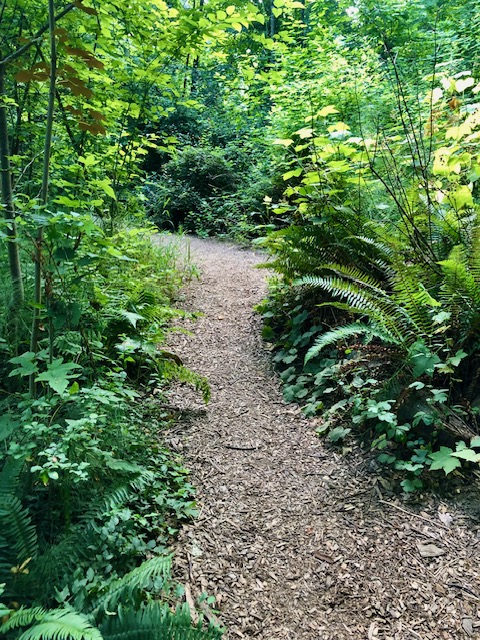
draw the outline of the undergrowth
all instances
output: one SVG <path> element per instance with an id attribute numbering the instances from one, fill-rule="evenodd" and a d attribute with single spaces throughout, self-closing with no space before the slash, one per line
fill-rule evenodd
<path id="1" fill-rule="evenodd" d="M 171 545 L 180 525 L 196 515 L 195 493 L 181 459 L 162 445 L 162 434 L 172 421 L 160 403 L 171 380 L 193 385 L 208 403 L 210 390 L 206 380 L 188 368 L 164 344 L 177 319 L 187 314 L 176 309 L 174 303 L 180 286 L 197 272 L 186 257 L 182 268 L 177 248 L 166 242 L 156 247 L 151 240 L 152 228 L 123 230 L 108 238 L 89 216 L 60 214 L 50 219 L 44 236 L 51 258 L 45 264 L 48 298 L 43 314 L 38 352 L 30 351 L 20 334 L 16 343 L 4 342 L 0 362 L 4 383 L 0 409 L 0 582 L 3 586 L 1 632 L 6 639 L 46 638 L 219 638 L 222 630 L 200 623 L 193 627 L 187 605 L 180 605 L 184 590 L 171 579 Z"/>
<path id="2" fill-rule="evenodd" d="M 376 454 L 379 462 L 392 468 L 407 493 L 441 482 L 442 474 L 466 478 L 480 463 L 479 399 L 478 394 L 480 327 L 480 238 L 477 196 L 478 108 L 464 90 L 476 83 L 440 76 L 443 89 L 435 88 L 423 103 L 410 103 L 398 84 L 400 129 L 378 131 L 376 139 L 353 135 L 346 123 L 327 124 L 337 111 L 332 104 L 306 119 L 308 126 L 276 142 L 290 151 L 292 169 L 283 176 L 289 184 L 274 210 L 291 216 L 291 225 L 256 241 L 272 255 L 266 266 L 276 271 L 267 300 L 258 308 L 264 319 L 264 338 L 272 345 L 286 400 L 300 402 L 307 416 L 321 414 L 320 432 L 333 444 L 343 445 L 353 436 Z M 444 94 L 452 96 L 448 107 L 432 106 Z M 426 128 L 421 124 L 435 117 L 435 128 Z M 358 185 L 356 199 L 352 198 L 352 184 Z"/>

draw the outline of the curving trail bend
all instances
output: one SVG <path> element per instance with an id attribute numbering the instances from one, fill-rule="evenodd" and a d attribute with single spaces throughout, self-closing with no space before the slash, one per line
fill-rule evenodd
<path id="1" fill-rule="evenodd" d="M 201 268 L 201 280 L 190 285 L 185 292 L 185 308 L 205 314 L 195 322 L 183 323 L 194 335 L 176 334 L 172 346 L 188 366 L 209 378 L 213 396 L 206 410 L 198 396 L 181 385 L 173 389 L 170 401 L 181 411 L 181 421 L 169 435 L 171 444 L 183 450 L 197 490 L 201 516 L 182 530 L 177 551 L 177 576 L 186 586 L 187 600 L 196 599 L 203 591 L 215 596 L 219 620 L 227 627 L 226 640 L 242 638 L 309 640 L 444 640 L 480 635 L 480 579 L 478 574 L 480 539 L 472 522 L 467 523 L 460 507 L 433 498 L 420 506 L 407 504 L 395 496 L 368 458 L 358 451 L 342 456 L 325 446 L 314 432 L 315 420 L 306 420 L 295 406 L 285 404 L 260 336 L 261 325 L 251 308 L 266 295 L 265 270 L 254 269 L 263 256 L 228 243 L 193 238 L 189 241 L 193 260 Z M 438 551 L 429 557 L 422 557 L 420 550 L 433 544 Z"/>

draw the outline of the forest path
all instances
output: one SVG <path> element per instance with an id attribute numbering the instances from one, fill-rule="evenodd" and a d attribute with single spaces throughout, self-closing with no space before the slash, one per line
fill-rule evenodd
<path id="1" fill-rule="evenodd" d="M 204 592 L 215 596 L 219 619 L 228 629 L 224 639 L 245 638 L 311 640 L 431 640 L 459 638 L 478 633 L 480 585 L 478 574 L 479 546 L 475 531 L 466 527 L 461 511 L 433 499 L 422 510 L 399 502 L 377 476 L 375 468 L 359 451 L 343 456 L 325 447 L 314 431 L 314 421 L 305 419 L 295 406 L 285 404 L 260 336 L 261 322 L 251 309 L 266 295 L 265 271 L 253 268 L 263 257 L 228 243 L 191 238 L 191 256 L 202 272 L 201 281 L 192 283 L 186 290 L 185 309 L 204 312 L 200 320 L 183 323 L 194 335 L 175 334 L 172 344 L 187 366 L 208 377 L 213 397 L 206 409 L 197 395 L 182 385 L 173 389 L 170 402 L 181 409 L 181 421 L 168 436 L 172 444 L 183 451 L 198 493 L 200 516 L 182 530 L 178 546 L 176 573 L 194 599 Z"/>

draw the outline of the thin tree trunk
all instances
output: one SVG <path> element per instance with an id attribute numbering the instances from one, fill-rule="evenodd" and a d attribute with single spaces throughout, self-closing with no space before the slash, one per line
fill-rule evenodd
<path id="1" fill-rule="evenodd" d="M 10 156 L 8 132 L 7 113 L 6 94 L 5 79 L 6 71 L 5 66 L 0 64 L 0 145 L 1 201 L 4 208 L 4 213 L 7 223 L 9 234 L 9 240 L 7 245 L 10 275 L 13 288 L 13 305 L 14 311 L 18 311 L 24 304 L 24 290 L 21 266 L 19 254 L 18 237 L 16 222 L 16 214 L 13 200 L 12 177 L 10 162 Z"/>
<path id="2" fill-rule="evenodd" d="M 54 113 L 56 96 L 56 81 L 57 59 L 55 27 L 55 13 L 54 0 L 48 0 L 49 12 L 50 61 L 50 74 L 49 95 L 46 124 L 42 179 L 40 198 L 41 203 L 44 207 L 47 203 L 49 183 L 51 149 Z M 40 311 L 42 300 L 43 227 L 39 226 L 37 233 L 35 250 L 34 313 L 31 334 L 30 349 L 33 353 L 37 353 L 40 328 Z M 32 397 L 37 393 L 33 374 L 30 378 L 30 393 Z M 50 352 L 50 362 L 53 356 Z"/>

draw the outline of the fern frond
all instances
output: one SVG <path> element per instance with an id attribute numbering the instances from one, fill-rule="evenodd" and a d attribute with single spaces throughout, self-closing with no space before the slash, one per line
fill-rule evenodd
<path id="1" fill-rule="evenodd" d="M 127 609 L 120 609 L 118 616 L 109 616 L 100 627 L 104 640 L 220 640 L 223 634 L 222 630 L 210 625 L 207 629 L 203 629 L 201 620 L 196 626 L 192 626 L 191 616 L 187 604 L 180 607 L 173 613 L 167 605 L 153 602 L 137 610 Z"/>
<path id="2" fill-rule="evenodd" d="M 0 625 L 0 631 L 3 633 L 14 629 L 31 625 L 43 619 L 47 612 L 47 610 L 42 607 L 24 608 L 23 607 L 15 611 L 9 610 L 8 618 Z"/>
<path id="3" fill-rule="evenodd" d="M 449 255 L 448 259 L 439 262 L 444 276 L 444 280 L 442 284 L 442 288 L 445 293 L 449 294 L 454 298 L 462 297 L 465 304 L 472 306 L 477 306 L 480 302 L 480 287 L 477 283 L 473 274 L 469 268 L 464 248 L 460 246 L 456 246 L 452 250 Z"/>
<path id="4" fill-rule="evenodd" d="M 161 372 L 162 378 L 168 381 L 173 380 L 193 385 L 196 391 L 199 391 L 202 395 L 203 400 L 206 404 L 209 402 L 211 393 L 210 387 L 206 378 L 198 374 L 186 367 L 178 364 L 172 360 L 166 359 L 162 359 L 160 362 Z"/>
<path id="5" fill-rule="evenodd" d="M 46 612 L 39 621 L 20 635 L 18 640 L 103 640 L 102 636 L 99 630 L 91 624 L 87 617 L 72 610 L 66 609 L 54 609 Z M 6 624 L 8 624 L 16 616 L 13 614 Z"/>
<path id="6" fill-rule="evenodd" d="M 324 263 L 319 267 L 322 271 L 325 270 L 331 271 L 344 278 L 356 283 L 362 287 L 371 289 L 380 295 L 385 296 L 385 291 L 381 283 L 377 279 L 354 266 L 350 265 L 344 265 L 336 263 Z"/>
<path id="7" fill-rule="evenodd" d="M 110 583 L 106 591 L 99 596 L 94 603 L 92 609 L 95 616 L 101 611 L 112 611 L 120 604 L 135 604 L 142 592 L 152 588 L 155 581 L 155 591 L 164 587 L 170 575 L 171 569 L 172 555 L 155 557 L 145 562 L 120 578 Z"/>
<path id="8" fill-rule="evenodd" d="M 8 459 L 0 474 L 0 548 L 5 550 L 1 553 L 4 557 L 0 571 L 7 569 L 7 574 L 0 577 L 3 582 L 12 577 L 9 570 L 12 566 L 23 564 L 27 559 L 36 557 L 38 550 L 38 545 L 36 529 L 32 522 L 27 509 L 25 509 L 16 494 L 19 490 L 19 478 L 24 464 L 23 460 Z"/>
<path id="9" fill-rule="evenodd" d="M 358 335 L 365 335 L 368 339 L 377 338 L 388 344 L 398 345 L 400 343 L 392 336 L 380 327 L 359 323 L 353 323 L 351 324 L 342 326 L 327 332 L 317 339 L 313 345 L 308 351 L 305 358 L 305 363 L 318 355 L 322 349 L 338 342 Z"/>
<path id="10" fill-rule="evenodd" d="M 468 262 L 470 271 L 472 275 L 477 286 L 480 287 L 480 226 L 477 225 L 473 227 L 470 236 L 470 240 L 471 244 L 469 254 L 469 258 Z"/>
<path id="11" fill-rule="evenodd" d="M 333 276 L 307 276 L 296 282 L 320 288 L 334 296 L 342 298 L 348 303 L 344 310 L 349 310 L 353 313 L 360 313 L 367 316 L 383 328 L 387 333 L 397 336 L 400 341 L 413 342 L 414 338 L 409 335 L 409 318 L 390 296 L 382 290 L 382 294 L 376 287 L 362 287 L 359 283 L 350 281 L 341 277 Z"/>

